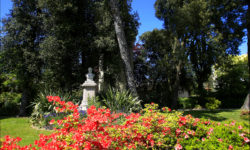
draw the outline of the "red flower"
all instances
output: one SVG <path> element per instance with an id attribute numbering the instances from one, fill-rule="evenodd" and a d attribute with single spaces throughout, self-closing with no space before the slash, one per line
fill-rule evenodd
<path id="1" fill-rule="evenodd" d="M 247 137 L 244 137 L 244 141 L 247 143 L 250 141 Z"/>
<path id="2" fill-rule="evenodd" d="M 147 136 L 147 140 L 151 140 L 153 136 L 153 134 L 150 134 Z"/>
<path id="3" fill-rule="evenodd" d="M 178 143 L 175 147 L 175 150 L 181 150 L 182 148 L 183 147 L 179 144 Z"/>
<path id="4" fill-rule="evenodd" d="M 232 121 L 230 125 L 233 126 L 235 125 L 235 121 Z"/>
<path id="5" fill-rule="evenodd" d="M 189 138 L 189 137 L 186 133 L 184 137 L 185 139 Z"/>
<path id="6" fill-rule="evenodd" d="M 220 142 L 224 141 L 220 138 L 217 140 Z"/>
<path id="7" fill-rule="evenodd" d="M 58 125 L 60 125 L 64 122 L 62 120 L 57 120 Z M 53 123 L 52 122 L 52 124 L 53 124 Z"/>
<path id="8" fill-rule="evenodd" d="M 234 149 L 233 148 L 233 146 L 231 145 L 229 145 L 228 150 Z"/>
<path id="9" fill-rule="evenodd" d="M 87 116 L 81 119 L 78 109 L 78 105 L 75 105 L 71 102 L 65 102 L 60 100 L 60 97 L 48 96 L 48 101 L 55 103 L 55 107 L 67 115 L 61 120 L 56 121 L 60 127 L 59 129 L 55 129 L 55 132 L 48 135 L 40 135 L 40 139 L 34 142 L 36 147 L 30 145 L 22 147 L 17 145 L 17 142 L 21 140 L 20 138 L 13 139 L 8 136 L 5 137 L 5 141 L 1 143 L 0 149 L 16 149 L 25 150 L 36 149 L 36 148 L 45 150 L 56 149 L 74 149 L 78 150 L 103 149 L 113 149 L 117 150 L 122 148 L 129 149 L 156 149 L 155 145 L 162 149 L 166 148 L 166 145 L 164 136 L 172 138 L 176 141 L 175 150 L 180 150 L 184 147 L 179 143 L 185 139 L 192 138 L 196 133 L 200 134 L 196 127 L 190 126 L 182 126 L 188 123 L 196 125 L 200 125 L 200 120 L 189 115 L 184 117 L 179 115 L 175 116 L 179 118 L 178 122 L 174 122 L 172 118 L 168 120 L 165 118 L 176 114 L 164 114 L 154 110 L 150 114 L 147 110 L 153 106 L 149 106 L 144 113 L 146 114 L 132 113 L 128 115 L 112 113 L 109 109 L 105 109 L 101 108 L 97 109 L 92 105 L 87 111 Z M 119 121 L 119 116 L 124 116 L 125 120 L 125 124 L 117 124 L 116 121 Z M 244 133 L 239 134 L 244 138 L 244 143 L 249 143 L 249 140 Z M 214 130 L 214 128 L 209 128 L 209 126 L 201 125 L 208 129 L 207 131 L 210 135 Z M 202 136 L 201 140 L 196 137 L 196 141 L 200 142 L 207 140 Z M 166 106 L 162 111 L 171 111 Z M 175 128 L 178 123 L 183 127 L 180 128 Z M 201 123 L 204 124 L 210 124 L 209 120 Z M 54 124 L 56 120 L 51 120 L 49 123 Z M 228 149 L 233 149 L 232 145 L 229 145 Z M 211 122 L 211 127 L 217 125 Z M 222 139 L 216 139 L 221 142 L 222 142 Z M 171 133 L 171 129 L 176 132 Z M 210 138 L 208 134 L 206 138 Z M 242 128 L 240 125 L 238 129 Z M 228 128 L 233 128 L 229 126 Z"/>
<path id="10" fill-rule="evenodd" d="M 54 124 L 55 120 L 53 119 L 48 123 L 50 124 Z"/>
<path id="11" fill-rule="evenodd" d="M 177 130 L 176 128 L 176 136 L 179 136 L 181 132 L 182 131 L 178 128 Z"/>

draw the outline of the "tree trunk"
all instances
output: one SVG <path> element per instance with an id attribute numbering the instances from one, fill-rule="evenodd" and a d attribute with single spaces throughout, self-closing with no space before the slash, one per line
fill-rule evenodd
<path id="1" fill-rule="evenodd" d="M 249 95 L 247 95 L 244 103 L 242 107 L 240 108 L 243 110 L 249 110 L 250 108 L 250 93 L 247 94 Z"/>
<path id="2" fill-rule="evenodd" d="M 123 68 L 124 68 L 124 64 L 123 64 L 122 60 L 119 60 L 119 66 L 120 70 L 118 75 L 116 79 L 116 87 L 120 89 L 121 90 L 126 90 L 127 84 L 126 78 L 126 74 Z"/>
<path id="3" fill-rule="evenodd" d="M 99 58 L 99 70 L 98 85 L 98 91 L 99 93 L 103 91 L 104 81 L 104 71 L 103 67 L 104 63 L 103 65 L 104 61 L 104 55 L 102 52 Z"/>
<path id="4" fill-rule="evenodd" d="M 18 116 L 26 116 L 27 114 L 26 109 L 28 105 L 28 101 L 29 93 L 27 88 L 24 88 L 22 94 L 21 102 L 20 111 Z"/>
<path id="5" fill-rule="evenodd" d="M 181 57 L 181 51 L 183 47 L 183 42 L 181 45 L 179 42 L 177 38 L 175 38 L 172 46 L 173 51 L 173 55 L 176 55 L 173 57 L 177 57 L 177 63 L 175 67 L 175 71 L 176 71 L 175 75 L 175 79 L 174 84 L 172 90 L 173 94 L 173 98 L 171 104 L 171 108 L 174 109 L 176 108 L 178 100 L 178 94 L 180 85 L 180 81 L 181 67 L 182 62 L 181 59 L 178 58 Z M 179 52 L 176 51 L 178 50 Z"/>
<path id="6" fill-rule="evenodd" d="M 174 109 L 176 108 L 178 100 L 178 95 L 180 83 L 180 79 L 181 67 L 181 61 L 178 61 L 178 65 L 176 67 L 176 72 L 175 81 L 173 87 L 173 97 L 171 105 L 171 108 Z"/>
<path id="7" fill-rule="evenodd" d="M 114 21 L 115 30 L 117 38 L 118 43 L 119 45 L 121 57 L 125 65 L 125 69 L 127 80 L 128 86 L 131 91 L 132 92 L 134 96 L 138 96 L 136 89 L 135 81 L 133 72 L 132 67 L 130 62 L 128 45 L 127 44 L 124 31 L 122 24 L 122 22 L 118 5 L 118 1 L 116 0 L 110 0 L 110 5 Z"/>

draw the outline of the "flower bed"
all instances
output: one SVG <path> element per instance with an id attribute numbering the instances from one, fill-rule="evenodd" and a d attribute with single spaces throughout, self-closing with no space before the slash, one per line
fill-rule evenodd
<path id="1" fill-rule="evenodd" d="M 147 104 L 145 109 L 144 109 L 139 113 L 132 113 L 128 115 L 120 113 L 119 114 L 113 113 L 108 109 L 101 108 L 97 109 L 92 105 L 87 111 L 87 117 L 81 118 L 78 110 L 78 106 L 70 102 L 61 101 L 59 97 L 55 96 L 48 96 L 48 100 L 58 106 L 56 109 L 59 112 L 69 113 L 69 115 L 60 120 L 51 120 L 50 123 L 56 127 L 51 135 L 41 135 L 39 140 L 35 141 L 34 145 L 30 145 L 22 147 L 17 145 L 17 142 L 21 140 L 20 138 L 11 138 L 7 135 L 2 143 L 1 149 L 55 149 L 74 149 L 78 150 L 83 149 L 162 149 L 174 149 L 178 150 L 183 149 L 250 149 L 250 144 L 249 140 L 250 136 L 249 131 L 236 122 L 230 122 L 227 124 L 223 124 L 216 122 L 203 119 L 194 118 L 190 115 L 183 116 L 180 112 L 170 110 L 169 108 L 165 107 L 159 110 L 157 104 Z"/>

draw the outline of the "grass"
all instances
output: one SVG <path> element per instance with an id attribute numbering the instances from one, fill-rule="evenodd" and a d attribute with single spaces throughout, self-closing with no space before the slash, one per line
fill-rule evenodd
<path id="1" fill-rule="evenodd" d="M 4 137 L 5 135 L 9 135 L 12 137 L 21 137 L 22 139 L 22 140 L 19 144 L 22 146 L 26 145 L 33 144 L 35 140 L 39 139 L 39 135 L 42 134 L 47 134 L 51 133 L 51 131 L 35 129 L 31 127 L 31 125 L 29 121 L 29 118 L 20 118 L 10 117 L 6 118 L 0 117 L 0 137 Z"/>
<path id="2" fill-rule="evenodd" d="M 238 122 L 243 122 L 249 124 L 249 120 L 248 119 L 244 119 L 240 117 L 241 110 L 239 109 L 231 109 L 229 110 L 209 110 L 196 110 L 188 111 L 184 111 L 184 115 L 190 114 L 195 117 L 198 118 L 204 118 L 212 120 L 221 122 L 225 121 L 234 120 Z"/>

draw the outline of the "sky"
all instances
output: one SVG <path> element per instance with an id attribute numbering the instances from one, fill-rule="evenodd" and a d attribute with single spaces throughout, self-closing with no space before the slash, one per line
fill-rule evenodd
<path id="1" fill-rule="evenodd" d="M 140 26 L 138 31 L 137 40 L 138 40 L 140 35 L 147 31 L 151 31 L 156 28 L 158 29 L 162 29 L 163 27 L 163 22 L 158 19 L 155 17 L 155 13 L 154 4 L 156 0 L 133 0 L 132 5 L 133 11 L 137 12 L 139 16 L 140 20 L 139 21 L 141 25 Z M 1 19 L 5 17 L 9 12 L 9 11 L 12 7 L 12 5 L 11 0 L 0 0 L 0 13 Z M 247 37 L 244 37 L 244 41 L 239 48 L 240 50 L 240 54 L 246 54 L 247 52 Z"/>

